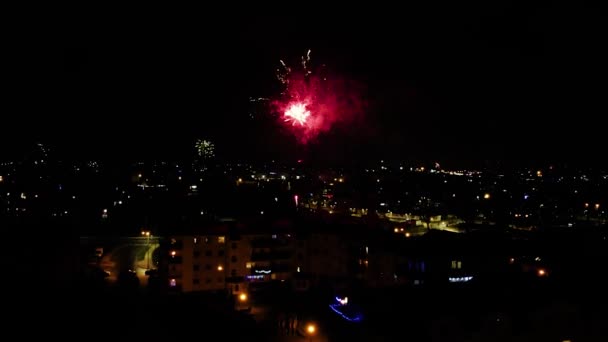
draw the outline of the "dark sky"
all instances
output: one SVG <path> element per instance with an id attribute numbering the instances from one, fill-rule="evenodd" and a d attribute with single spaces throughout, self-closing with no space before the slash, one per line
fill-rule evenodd
<path id="1" fill-rule="evenodd" d="M 438 160 L 456 164 L 493 160 L 518 161 L 553 161 L 588 160 L 605 150 L 603 119 L 607 79 L 605 42 L 606 20 L 594 9 L 577 4 L 522 7 L 503 2 L 480 6 L 455 5 L 430 8 L 412 7 L 348 9 L 344 11 L 288 10 L 281 14 L 215 12 L 126 9 L 119 14 L 22 25 L 14 28 L 10 62 L 4 66 L 9 76 L 8 104 L 3 112 L 0 156 L 14 156 L 35 141 L 43 141 L 64 155 L 77 158 L 120 158 L 127 159 L 177 157 L 189 154 L 196 137 L 208 137 L 215 141 L 220 154 L 227 158 L 281 158 L 356 159 L 371 155 L 409 159 Z M 369 103 L 364 120 L 347 127 L 338 127 L 307 147 L 297 146 L 275 121 L 259 112 L 252 120 L 249 97 L 277 95 L 274 71 L 280 58 L 294 59 L 311 48 L 314 63 L 324 63 L 334 72 L 365 85 L 365 95 Z"/>

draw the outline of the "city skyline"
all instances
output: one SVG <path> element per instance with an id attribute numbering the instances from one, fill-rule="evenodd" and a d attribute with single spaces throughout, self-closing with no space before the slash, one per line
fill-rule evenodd
<path id="1" fill-rule="evenodd" d="M 62 16 L 30 10 L 7 26 L 4 107 L 0 138 L 0 226 L 4 235 L 5 290 L 8 336 L 117 340 L 170 341 L 192 339 L 284 342 L 379 341 L 560 341 L 607 340 L 608 315 L 603 268 L 608 260 L 608 166 L 604 119 L 608 53 L 603 45 L 606 22 L 597 9 L 582 3 L 524 3 L 502 2 L 477 3 L 301 4 L 248 8 L 236 2 L 225 12 L 217 3 L 192 9 L 141 4 L 81 12 L 74 6 L 63 8 Z"/>

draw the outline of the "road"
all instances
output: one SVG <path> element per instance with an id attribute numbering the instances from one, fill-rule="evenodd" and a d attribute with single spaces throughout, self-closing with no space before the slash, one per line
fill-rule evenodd
<path id="1" fill-rule="evenodd" d="M 154 255 L 154 251 L 158 249 L 160 240 L 156 237 L 132 237 L 110 238 L 105 239 L 101 238 L 86 238 L 81 238 L 81 243 L 83 241 L 89 245 L 97 247 L 104 247 L 104 252 L 100 261 L 100 267 L 105 271 L 109 273 L 107 280 L 110 284 L 115 283 L 121 271 L 131 270 L 135 272 L 139 280 L 141 286 L 146 286 L 148 278 L 144 272 L 149 269 L 155 269 L 157 265 Z"/>

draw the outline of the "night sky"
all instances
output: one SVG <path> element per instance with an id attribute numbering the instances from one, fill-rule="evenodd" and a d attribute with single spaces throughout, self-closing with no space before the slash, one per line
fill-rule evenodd
<path id="1" fill-rule="evenodd" d="M 2 119 L 1 156 L 12 158 L 38 140 L 48 144 L 65 157 L 134 160 L 148 158 L 180 158 L 189 154 L 196 138 L 209 138 L 216 142 L 219 155 L 227 159 L 307 159 L 352 161 L 374 156 L 412 160 L 437 160 L 457 166 L 488 161 L 519 162 L 589 161 L 606 149 L 603 122 L 607 76 L 605 42 L 606 22 L 599 11 L 576 4 L 520 7 L 504 3 L 470 7 L 461 4 L 434 8 L 407 7 L 323 12 L 319 9 L 243 15 L 228 13 L 125 10 L 124 14 L 65 20 L 57 30 L 53 22 L 15 26 L 9 63 L 5 64 L 10 86 Z M 324 64 L 334 72 L 365 86 L 366 116 L 349 127 L 339 127 L 303 148 L 274 119 L 251 105 L 248 98 L 277 96 L 277 85 L 274 73 L 279 59 L 294 60 L 311 48 L 313 63 Z"/>

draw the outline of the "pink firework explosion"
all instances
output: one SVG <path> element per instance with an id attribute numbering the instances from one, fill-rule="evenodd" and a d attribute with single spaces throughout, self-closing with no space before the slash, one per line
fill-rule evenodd
<path id="1" fill-rule="evenodd" d="M 281 61 L 282 69 L 278 70 L 277 77 L 284 87 L 280 98 L 272 102 L 274 110 L 280 114 L 290 131 L 292 131 L 301 143 L 306 143 L 315 138 L 321 133 L 328 131 L 338 123 L 347 124 L 351 122 L 362 114 L 364 106 L 361 89 L 356 83 L 327 73 L 323 70 L 312 70 L 310 64 L 310 50 L 305 57 L 302 57 L 301 68 L 294 70 Z"/>
<path id="2" fill-rule="evenodd" d="M 310 115 L 310 111 L 306 110 L 306 103 L 291 103 L 284 113 L 285 121 L 288 122 L 292 122 L 292 125 L 298 124 L 302 126 L 306 125 L 307 120 Z"/>

